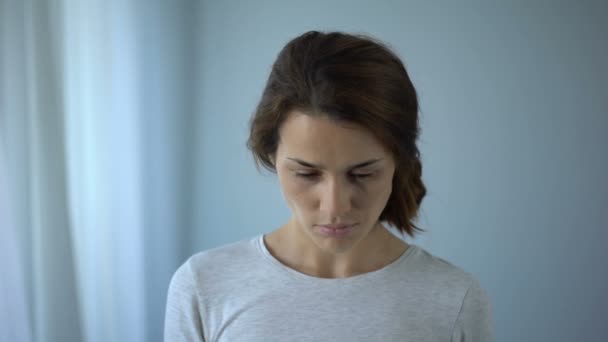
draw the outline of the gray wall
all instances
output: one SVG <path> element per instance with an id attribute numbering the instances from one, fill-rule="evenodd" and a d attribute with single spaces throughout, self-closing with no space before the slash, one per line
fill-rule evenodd
<path id="1" fill-rule="evenodd" d="M 422 113 L 422 134 L 420 144 L 428 196 L 424 201 L 420 223 L 429 232 L 411 241 L 475 274 L 489 293 L 494 307 L 497 341 L 608 341 L 608 276 L 607 266 L 608 210 L 608 134 L 608 42 L 608 4 L 600 2 L 510 2 L 471 5 L 405 1 L 312 1 L 299 2 L 269 1 L 263 2 L 203 1 L 199 10 L 197 109 L 198 116 L 196 144 L 200 158 L 196 168 L 194 232 L 191 237 L 190 253 L 276 229 L 290 216 L 273 175 L 259 175 L 245 147 L 248 120 L 258 100 L 275 55 L 288 40 L 310 29 L 334 29 L 372 34 L 390 44 L 401 55 L 420 94 Z"/>

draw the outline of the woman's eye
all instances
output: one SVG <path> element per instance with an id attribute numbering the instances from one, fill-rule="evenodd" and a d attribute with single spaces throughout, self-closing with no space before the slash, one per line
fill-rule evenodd
<path id="1" fill-rule="evenodd" d="M 319 173 L 311 172 L 297 172 L 294 174 L 298 177 L 310 180 L 318 178 L 320 175 Z M 374 174 L 372 173 L 355 173 L 348 175 L 352 178 L 356 180 L 362 180 L 370 177 Z"/>
<path id="2" fill-rule="evenodd" d="M 372 173 L 355 173 L 351 175 L 351 176 L 357 179 L 364 179 L 369 177 L 372 176 Z"/>
<path id="3" fill-rule="evenodd" d="M 316 173 L 311 173 L 299 172 L 295 172 L 296 176 L 299 177 L 307 179 L 312 179 L 318 176 L 318 174 Z"/>

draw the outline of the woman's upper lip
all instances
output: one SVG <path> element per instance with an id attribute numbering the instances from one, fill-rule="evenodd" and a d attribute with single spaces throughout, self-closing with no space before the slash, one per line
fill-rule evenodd
<path id="1" fill-rule="evenodd" d="M 318 225 L 320 226 L 332 229 L 341 229 L 350 227 L 355 225 L 354 223 L 352 224 L 334 224 L 322 225 Z"/>

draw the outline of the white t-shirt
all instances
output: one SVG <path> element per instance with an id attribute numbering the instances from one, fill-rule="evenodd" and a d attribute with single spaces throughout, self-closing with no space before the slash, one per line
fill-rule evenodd
<path id="1" fill-rule="evenodd" d="M 169 287 L 164 332 L 165 341 L 196 341 L 217 342 L 240 341 L 250 342 L 295 341 L 332 341 L 481 342 L 494 342 L 491 308 L 487 294 L 472 275 L 412 243 L 398 259 L 378 270 L 350 277 L 333 279 L 313 277 L 289 268 L 273 257 L 265 246 L 263 235 L 198 253 L 189 258 L 174 274 Z"/>

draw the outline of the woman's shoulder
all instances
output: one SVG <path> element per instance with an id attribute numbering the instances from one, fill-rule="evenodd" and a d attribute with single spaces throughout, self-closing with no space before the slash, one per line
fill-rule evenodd
<path id="1" fill-rule="evenodd" d="M 409 261 L 406 274 L 403 278 L 412 287 L 421 290 L 419 292 L 428 294 L 428 298 L 433 298 L 436 307 L 438 304 L 455 309 L 461 313 L 465 312 L 465 315 L 471 312 L 482 312 L 489 315 L 491 305 L 489 297 L 486 291 L 478 280 L 477 276 L 458 265 L 434 254 L 428 250 L 420 246 L 414 245 L 414 249 Z"/>
<path id="2" fill-rule="evenodd" d="M 217 269 L 225 272 L 229 267 L 243 267 L 244 264 L 249 264 L 256 261 L 259 256 L 259 252 L 257 249 L 257 241 L 259 237 L 256 236 L 228 243 L 204 250 L 198 252 L 190 256 L 186 261 L 194 273 L 207 272 L 212 272 Z"/>
<path id="3" fill-rule="evenodd" d="M 198 287 L 202 284 L 220 284 L 226 278 L 233 278 L 236 276 L 246 276 L 247 270 L 255 270 L 257 265 L 260 261 L 260 256 L 257 245 L 259 237 L 248 238 L 218 246 L 192 254 L 186 261 L 181 264 L 175 272 L 173 276 L 172 282 L 191 282 L 193 286 Z"/>
<path id="4" fill-rule="evenodd" d="M 410 259 L 407 265 L 407 269 L 408 273 L 413 274 L 413 278 L 422 282 L 438 286 L 448 286 L 453 288 L 457 288 L 461 291 L 465 291 L 477 282 L 476 277 L 470 272 L 460 266 L 437 255 L 422 246 L 411 243 L 409 248 L 414 248 L 411 252 Z"/>
<path id="5" fill-rule="evenodd" d="M 258 238 L 256 235 L 256 237 L 248 238 L 228 243 L 204 250 L 197 252 L 189 257 L 189 262 L 194 266 L 202 264 L 206 266 L 209 264 L 220 263 L 225 260 L 228 260 L 233 262 L 250 256 L 256 252 L 256 242 Z"/>

